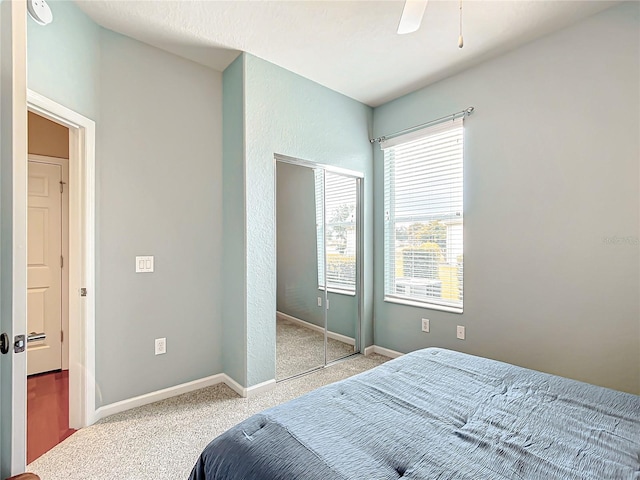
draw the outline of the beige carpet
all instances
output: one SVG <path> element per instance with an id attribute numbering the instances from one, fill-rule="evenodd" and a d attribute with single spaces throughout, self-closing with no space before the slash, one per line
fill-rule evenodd
<path id="1" fill-rule="evenodd" d="M 304 394 L 314 389 L 372 368 L 389 359 L 378 355 L 367 356 L 357 355 L 331 366 L 301 377 L 277 383 L 273 390 L 258 395 L 250 399 L 241 398 L 225 385 L 217 385 L 111 416 L 92 426 L 82 429 L 29 465 L 28 470 L 39 475 L 44 480 L 173 480 L 186 479 L 200 452 L 213 438 L 239 422 L 256 413 Z"/>
<path id="2" fill-rule="evenodd" d="M 324 365 L 324 334 L 285 319 L 277 318 L 276 357 L 276 380 L 285 379 L 298 374 L 303 373 L 318 367 Z M 330 362 L 345 357 L 354 353 L 354 346 L 329 338 L 327 344 L 327 361 Z"/>

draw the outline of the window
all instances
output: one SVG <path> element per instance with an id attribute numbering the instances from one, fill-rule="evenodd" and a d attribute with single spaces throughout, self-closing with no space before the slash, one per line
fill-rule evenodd
<path id="1" fill-rule="evenodd" d="M 385 300 L 461 312 L 463 304 L 463 123 L 461 118 L 381 142 L 384 153 L 384 242 Z"/>
<path id="2" fill-rule="evenodd" d="M 316 211 L 317 237 L 318 284 L 320 288 L 324 287 L 324 274 L 325 260 L 323 254 L 326 250 L 326 283 L 329 289 L 347 293 L 355 293 L 356 277 L 356 218 L 357 182 L 355 178 L 316 169 L 315 175 Z M 323 206 L 326 210 L 326 216 L 323 223 Z"/>

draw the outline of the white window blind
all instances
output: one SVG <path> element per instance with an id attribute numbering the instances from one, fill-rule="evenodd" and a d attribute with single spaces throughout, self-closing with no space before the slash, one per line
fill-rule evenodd
<path id="1" fill-rule="evenodd" d="M 323 252 L 326 252 L 326 284 L 328 288 L 350 292 L 355 292 L 356 278 L 356 218 L 357 182 L 355 178 L 348 177 L 330 172 L 316 170 L 315 178 L 316 182 L 316 213 L 318 256 L 318 283 L 320 287 L 325 287 L 324 260 Z M 323 206 L 326 212 L 323 223 Z"/>
<path id="2" fill-rule="evenodd" d="M 461 312 L 463 303 L 463 119 L 452 120 L 381 143 L 384 153 L 384 242 L 385 300 L 446 307 Z"/>

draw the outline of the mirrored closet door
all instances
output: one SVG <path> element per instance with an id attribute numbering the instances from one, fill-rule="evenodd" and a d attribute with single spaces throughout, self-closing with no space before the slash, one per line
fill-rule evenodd
<path id="1" fill-rule="evenodd" d="M 360 223 L 361 213 L 361 174 L 281 156 L 276 156 L 276 214 L 277 304 L 276 379 L 281 380 L 320 368 L 334 361 L 359 352 L 361 297 L 360 259 L 361 245 Z"/>
<path id="2" fill-rule="evenodd" d="M 358 179 L 328 171 L 324 171 L 324 219 L 321 223 L 324 227 L 324 258 L 326 269 L 319 278 L 323 278 L 328 304 L 326 311 L 326 363 L 354 354 L 358 322 L 357 269 L 358 236 L 357 231 L 358 205 Z"/>

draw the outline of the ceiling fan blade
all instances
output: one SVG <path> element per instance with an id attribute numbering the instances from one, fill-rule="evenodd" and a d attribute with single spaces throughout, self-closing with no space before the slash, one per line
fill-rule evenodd
<path id="1" fill-rule="evenodd" d="M 427 6 L 428 0 L 405 0 L 405 3 L 400 21 L 398 27 L 397 34 L 405 34 L 414 32 L 418 30 L 420 26 L 425 10 Z"/>

